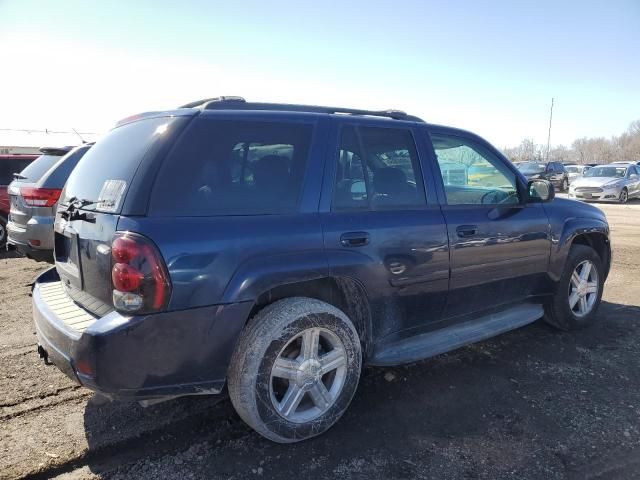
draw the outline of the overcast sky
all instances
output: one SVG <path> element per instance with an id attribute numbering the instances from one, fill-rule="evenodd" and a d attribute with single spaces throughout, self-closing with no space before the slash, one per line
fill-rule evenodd
<path id="1" fill-rule="evenodd" d="M 525 136 L 546 144 L 550 98 L 556 97 L 551 144 L 570 144 L 576 137 L 617 135 L 640 116 L 640 0 L 578 1 L 299 1 L 150 1 L 122 2 L 0 0 L 0 127 L 105 132 L 120 118 L 142 111 L 171 108 L 195 99 L 220 95 L 240 95 L 249 100 L 333 105 L 372 109 L 399 108 L 430 121 L 473 130 L 501 148 L 518 144 Z M 19 139 L 0 130 L 0 145 Z"/>

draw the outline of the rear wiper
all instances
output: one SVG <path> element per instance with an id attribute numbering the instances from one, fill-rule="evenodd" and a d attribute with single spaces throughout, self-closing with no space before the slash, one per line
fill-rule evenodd
<path id="1" fill-rule="evenodd" d="M 22 175 L 19 173 L 13 173 L 13 178 L 16 180 L 23 180 L 27 179 L 27 177 Z"/>
<path id="2" fill-rule="evenodd" d="M 89 216 L 83 212 L 79 212 L 78 210 L 86 206 L 91 205 L 96 203 L 96 202 L 84 199 L 79 199 L 76 197 L 69 198 L 69 202 L 66 208 L 60 212 L 60 216 L 64 219 L 68 221 L 77 220 L 81 220 L 86 221 L 90 223 L 95 223 L 95 218 L 93 215 Z"/>

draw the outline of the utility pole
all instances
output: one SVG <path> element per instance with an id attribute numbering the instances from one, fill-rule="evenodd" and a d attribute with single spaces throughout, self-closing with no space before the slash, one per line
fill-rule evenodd
<path id="1" fill-rule="evenodd" d="M 548 136 L 547 146 L 546 155 L 545 161 L 548 161 L 549 154 L 550 148 L 550 139 L 552 123 L 553 109 L 554 103 L 554 99 L 552 96 L 551 102 L 549 123 Z"/>

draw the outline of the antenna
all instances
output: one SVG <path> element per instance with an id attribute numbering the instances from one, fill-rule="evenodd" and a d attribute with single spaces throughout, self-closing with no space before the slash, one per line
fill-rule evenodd
<path id="1" fill-rule="evenodd" d="M 548 137 L 546 155 L 545 161 L 548 161 L 549 154 L 550 148 L 550 140 L 552 123 L 552 119 L 554 102 L 554 98 L 552 97 L 551 101 L 550 114 L 549 122 Z"/>
<path id="2" fill-rule="evenodd" d="M 83 144 L 85 144 L 87 143 L 77 130 L 76 130 L 73 128 L 70 129 L 80 138 L 80 139 Z"/>

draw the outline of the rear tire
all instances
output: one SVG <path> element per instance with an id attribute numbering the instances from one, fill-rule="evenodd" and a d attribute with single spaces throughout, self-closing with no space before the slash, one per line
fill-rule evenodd
<path id="1" fill-rule="evenodd" d="M 0 217 L 0 249 L 4 249 L 5 246 L 7 241 L 7 220 L 2 217 Z"/>
<path id="2" fill-rule="evenodd" d="M 233 353 L 228 374 L 228 389 L 231 400 L 239 416 L 258 433 L 271 440 L 280 443 L 292 443 L 320 435 L 334 425 L 346 410 L 356 390 L 361 370 L 361 349 L 358 335 L 352 323 L 344 313 L 330 304 L 314 299 L 298 297 L 280 300 L 264 308 L 246 326 Z"/>
<path id="3" fill-rule="evenodd" d="M 545 313 L 544 320 L 549 324 L 561 330 L 567 331 L 585 328 L 593 323 L 601 300 L 605 272 L 600 258 L 596 251 L 590 247 L 578 244 L 572 246 L 567 258 L 564 271 L 557 285 L 556 293 L 545 305 Z"/>

